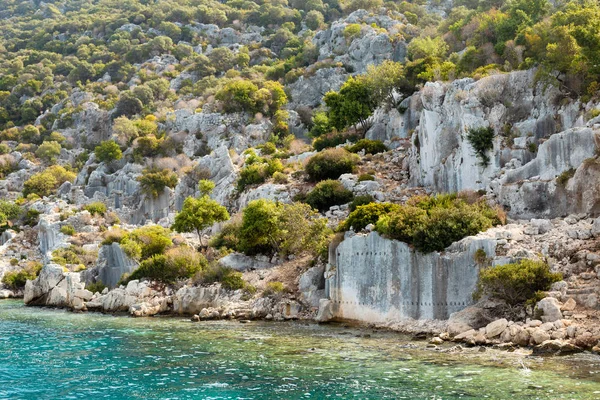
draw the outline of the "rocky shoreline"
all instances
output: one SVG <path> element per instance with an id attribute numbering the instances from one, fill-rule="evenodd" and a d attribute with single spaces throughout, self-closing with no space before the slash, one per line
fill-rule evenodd
<path id="1" fill-rule="evenodd" d="M 179 288 L 161 287 L 155 283 L 135 280 L 112 290 L 104 289 L 102 293 L 91 293 L 77 278 L 79 274 L 63 272 L 62 267 L 50 264 L 44 268 L 37 280 L 28 282 L 23 301 L 30 306 L 43 306 L 70 309 L 75 312 L 97 312 L 126 315 L 133 317 L 148 317 L 157 315 L 178 316 L 187 316 L 194 322 L 225 319 L 246 322 L 253 320 L 277 321 L 290 320 L 301 320 L 323 323 L 331 322 L 357 325 L 378 330 L 387 330 L 410 335 L 416 339 L 427 339 L 433 348 L 449 343 L 470 347 L 477 346 L 487 347 L 491 346 L 511 351 L 517 348 L 527 348 L 537 355 L 562 355 L 585 351 L 591 351 L 600 355 L 600 326 L 585 316 L 572 298 L 563 303 L 549 296 L 538 303 L 537 310 L 542 313 L 540 319 L 528 319 L 524 321 L 510 321 L 504 317 L 484 324 L 476 318 L 484 312 L 482 302 L 454 314 L 447 320 L 407 320 L 385 324 L 372 324 L 358 321 L 333 318 L 326 322 L 322 313 L 289 295 L 249 298 L 243 290 L 231 291 L 222 289 L 219 284 L 207 287 L 184 286 Z M 460 351 L 460 346 L 453 350 Z"/>

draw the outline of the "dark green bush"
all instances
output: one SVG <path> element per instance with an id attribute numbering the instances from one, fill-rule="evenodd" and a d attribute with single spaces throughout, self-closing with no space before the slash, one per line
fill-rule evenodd
<path id="1" fill-rule="evenodd" d="M 364 150 L 365 154 L 375 154 L 387 151 L 387 148 L 380 140 L 361 139 L 353 145 L 348 147 L 348 150 L 353 153 L 357 153 Z"/>
<path id="2" fill-rule="evenodd" d="M 484 295 L 504 301 L 510 306 L 514 306 L 537 300 L 539 291 L 549 291 L 551 284 L 562 280 L 562 275 L 559 273 L 551 273 L 547 263 L 528 259 L 524 259 L 516 263 L 487 268 L 480 271 L 480 275 L 477 290 L 474 296 L 477 299 Z"/>
<path id="3" fill-rule="evenodd" d="M 310 191 L 306 197 L 305 202 L 314 208 L 322 212 L 329 210 L 331 206 L 343 204 L 350 202 L 353 198 L 353 195 L 351 191 L 346 189 L 341 182 L 334 180 L 326 180 L 317 184 L 314 189 Z"/>
<path id="4" fill-rule="evenodd" d="M 356 165 L 360 159 L 357 155 L 350 153 L 344 149 L 338 148 L 325 150 L 313 156 L 308 162 L 305 169 L 308 176 L 311 181 L 315 182 L 327 179 L 337 179 L 341 175 L 345 173 L 352 173 L 354 170 Z"/>
<path id="5" fill-rule="evenodd" d="M 340 230 L 346 231 L 352 228 L 356 232 L 363 230 L 368 225 L 377 223 L 381 215 L 386 215 L 398 210 L 401 206 L 396 204 L 388 203 L 371 203 L 369 204 L 357 206 L 355 210 L 351 212 L 346 220 L 340 224 Z"/>
<path id="6" fill-rule="evenodd" d="M 492 127 L 482 127 L 480 128 L 476 128 L 470 129 L 467 135 L 467 139 L 475 151 L 477 155 L 481 160 L 482 166 L 487 167 L 490 161 L 489 157 L 487 154 L 488 151 L 493 149 L 494 131 Z"/>
<path id="7" fill-rule="evenodd" d="M 350 142 L 354 142 L 359 140 L 360 136 L 355 134 L 342 133 L 335 131 L 318 137 L 312 142 L 313 147 L 316 151 L 320 151 L 327 148 L 330 148 Z"/>
<path id="8" fill-rule="evenodd" d="M 483 201 L 477 201 L 470 203 L 461 197 L 452 194 L 429 197 L 425 196 L 412 199 L 407 205 L 401 207 L 387 215 L 381 216 L 376 225 L 376 229 L 391 238 L 411 244 L 418 250 L 425 253 L 433 251 L 441 251 L 453 243 L 467 236 L 474 235 L 495 225 L 503 222 L 499 211 L 491 208 Z"/>
<path id="9" fill-rule="evenodd" d="M 109 162 L 118 160 L 122 158 L 122 154 L 121 150 L 119 146 L 116 142 L 111 140 L 107 141 L 103 141 L 100 145 L 96 146 L 94 151 L 97 160 L 101 162 Z"/>
<path id="10" fill-rule="evenodd" d="M 101 293 L 106 287 L 102 282 L 98 281 L 97 282 L 86 284 L 85 289 L 86 289 L 93 293 Z"/>
<path id="11" fill-rule="evenodd" d="M 272 158 L 267 160 L 257 157 L 257 161 L 249 164 L 247 159 L 246 165 L 240 172 L 240 176 L 237 185 L 237 190 L 241 192 L 249 185 L 254 185 L 263 183 L 275 173 L 283 171 L 283 166 L 280 160 L 276 158 Z"/>
<path id="12" fill-rule="evenodd" d="M 358 206 L 365 205 L 371 203 L 372 203 L 376 200 L 369 194 L 365 194 L 367 195 L 360 195 L 355 197 L 349 205 L 349 211 L 351 212 L 355 210 Z"/>

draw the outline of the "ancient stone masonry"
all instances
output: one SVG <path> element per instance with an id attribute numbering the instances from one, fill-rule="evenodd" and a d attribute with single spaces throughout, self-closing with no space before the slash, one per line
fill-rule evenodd
<path id="1" fill-rule="evenodd" d="M 326 274 L 326 292 L 334 318 L 358 320 L 371 323 L 392 322 L 407 319 L 447 319 L 451 313 L 459 311 L 471 304 L 478 277 L 479 267 L 474 260 L 474 253 L 481 248 L 490 256 L 495 255 L 495 240 L 475 237 L 466 238 L 450 247 L 447 252 L 423 254 L 415 251 L 406 244 L 398 241 L 386 239 L 374 232 L 367 235 L 357 235 L 348 237 L 335 248 L 330 249 L 329 264 Z"/>

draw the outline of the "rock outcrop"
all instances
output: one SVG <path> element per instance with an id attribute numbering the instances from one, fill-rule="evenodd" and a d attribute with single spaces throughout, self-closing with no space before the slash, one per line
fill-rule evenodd
<path id="1" fill-rule="evenodd" d="M 490 258 L 495 256 L 496 241 L 492 239 L 467 238 L 453 245 L 443 254 L 435 252 L 427 254 L 416 252 L 404 243 L 383 238 L 374 232 L 367 235 L 357 235 L 348 237 L 336 247 L 330 249 L 330 256 L 327 270 L 326 293 L 332 304 L 334 318 L 351 319 L 374 323 L 401 321 L 406 318 L 421 319 L 447 319 L 451 313 L 459 311 L 472 303 L 472 294 L 477 283 L 479 267 L 474 260 L 474 253 L 481 248 Z"/>

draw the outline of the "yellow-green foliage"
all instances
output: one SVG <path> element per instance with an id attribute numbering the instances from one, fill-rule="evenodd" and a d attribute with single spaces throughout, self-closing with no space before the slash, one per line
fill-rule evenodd
<path id="1" fill-rule="evenodd" d="M 204 256 L 194 249 L 187 246 L 180 246 L 169 249 L 163 254 L 155 254 L 141 262 L 140 266 L 129 276 L 128 280 L 147 278 L 147 279 L 160 281 L 166 283 L 175 283 L 177 280 L 190 278 L 202 270 L 206 268 L 208 264 Z"/>
<path id="2" fill-rule="evenodd" d="M 75 228 L 71 225 L 64 225 L 60 228 L 60 232 L 66 235 L 71 236 L 75 235 L 76 233 L 76 232 Z"/>
<path id="3" fill-rule="evenodd" d="M 67 181 L 73 182 L 77 175 L 71 171 L 67 171 L 63 166 L 55 165 L 46 169 L 42 172 L 32 175 L 24 184 L 23 196 L 26 197 L 31 194 L 35 194 L 42 197 L 51 195 L 60 185 Z"/>
<path id="4" fill-rule="evenodd" d="M 42 264 L 38 262 L 28 262 L 26 266 L 22 269 L 18 271 L 9 271 L 5 273 L 2 279 L 2 283 L 11 289 L 15 290 L 24 288 L 27 280 L 31 280 L 35 279 L 38 275 L 42 267 Z"/>
<path id="5" fill-rule="evenodd" d="M 95 215 L 104 216 L 107 210 L 107 209 L 106 205 L 102 202 L 93 202 L 84 206 L 83 209 L 88 211 L 90 214 Z"/>

